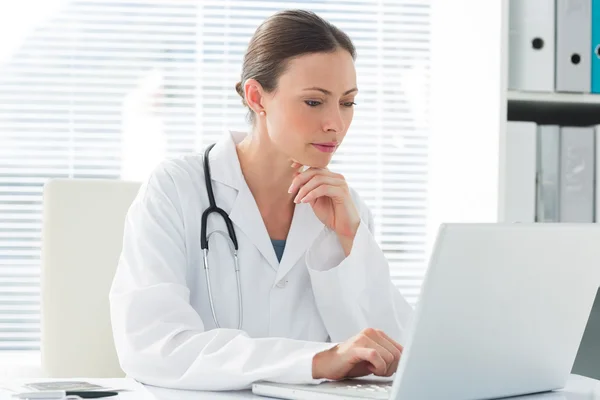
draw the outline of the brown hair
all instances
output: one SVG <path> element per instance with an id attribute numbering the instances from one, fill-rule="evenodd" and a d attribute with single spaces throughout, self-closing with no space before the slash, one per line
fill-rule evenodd
<path id="1" fill-rule="evenodd" d="M 240 82 L 235 85 L 236 92 L 241 96 L 243 105 L 247 107 L 248 105 L 245 99 L 243 84 L 247 79 L 255 79 L 262 85 L 263 89 L 269 93 L 276 89 L 278 80 L 281 75 L 285 70 L 288 59 L 305 54 L 321 52 L 333 52 L 339 49 L 343 49 L 349 52 L 354 60 L 356 57 L 356 50 L 350 38 L 342 31 L 313 12 L 302 10 L 285 10 L 277 13 L 266 19 L 257 29 L 250 42 L 244 58 Z M 251 109 L 248 115 L 249 122 L 253 123 L 255 116 Z"/>

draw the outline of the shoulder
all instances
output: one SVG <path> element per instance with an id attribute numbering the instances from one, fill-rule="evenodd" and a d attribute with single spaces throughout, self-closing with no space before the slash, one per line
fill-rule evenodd
<path id="1" fill-rule="evenodd" d="M 155 196 L 161 197 L 169 200 L 173 203 L 180 203 L 182 199 L 188 196 L 190 192 L 195 191 L 194 186 L 200 184 L 204 185 L 203 154 L 191 153 L 184 155 L 165 159 L 159 162 L 151 172 L 142 184 L 141 192 L 144 193 L 142 197 Z"/>
<path id="2" fill-rule="evenodd" d="M 152 172 L 149 180 L 153 180 L 158 182 L 162 182 L 166 180 L 170 180 L 175 182 L 184 181 L 191 179 L 195 179 L 199 176 L 203 176 L 203 154 L 192 153 L 184 155 L 165 159 L 158 164 Z"/>

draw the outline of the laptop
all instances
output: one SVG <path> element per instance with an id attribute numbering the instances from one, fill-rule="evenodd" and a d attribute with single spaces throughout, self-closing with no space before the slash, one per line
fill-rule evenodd
<path id="1" fill-rule="evenodd" d="M 311 385 L 292 385 L 258 382 L 252 388 L 254 394 L 285 399 L 351 399 L 355 398 L 400 400 L 473 399 L 488 399 L 554 391 L 564 387 L 569 377 L 600 281 L 600 225 L 559 223 L 475 223 L 471 224 L 444 224 L 440 227 L 400 363 L 392 382 L 380 382 L 367 379 L 357 379 Z"/>
<path id="2" fill-rule="evenodd" d="M 571 373 L 584 376 L 595 379 L 600 380 L 600 288 L 599 288 L 587 323 Z"/>

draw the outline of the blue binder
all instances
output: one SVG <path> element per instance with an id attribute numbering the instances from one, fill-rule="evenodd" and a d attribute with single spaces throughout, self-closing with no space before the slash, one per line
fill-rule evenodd
<path id="1" fill-rule="evenodd" d="M 592 32 L 591 49 L 592 53 L 591 62 L 591 93 L 600 93 L 600 0 L 592 0 Z"/>

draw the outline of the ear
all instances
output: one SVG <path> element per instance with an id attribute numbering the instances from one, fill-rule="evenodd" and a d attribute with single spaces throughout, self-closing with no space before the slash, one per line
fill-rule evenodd
<path id="1" fill-rule="evenodd" d="M 244 90 L 246 98 L 246 101 L 250 109 L 251 109 L 257 114 L 264 110 L 264 106 L 263 102 L 265 94 L 261 84 L 254 79 L 248 79 L 244 84 Z"/>

